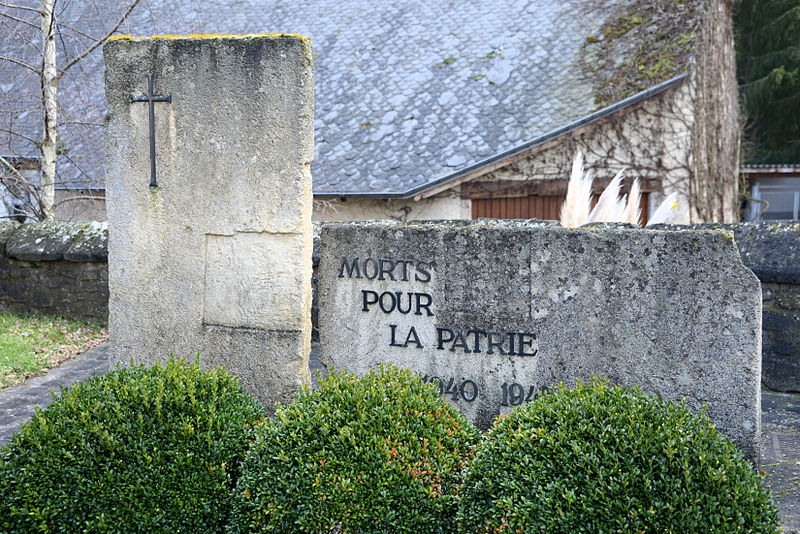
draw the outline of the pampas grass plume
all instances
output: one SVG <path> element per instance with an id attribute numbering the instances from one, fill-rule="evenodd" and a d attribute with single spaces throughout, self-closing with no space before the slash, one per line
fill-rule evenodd
<path id="1" fill-rule="evenodd" d="M 578 227 L 587 223 L 591 205 L 592 190 L 591 189 L 593 180 L 590 174 L 584 171 L 583 160 L 583 154 L 578 150 L 573 161 L 572 169 L 565 201 L 561 206 L 560 215 L 560 221 L 563 227 Z"/>

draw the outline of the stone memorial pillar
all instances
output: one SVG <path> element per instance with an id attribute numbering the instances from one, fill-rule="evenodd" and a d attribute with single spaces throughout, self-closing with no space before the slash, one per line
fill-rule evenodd
<path id="1" fill-rule="evenodd" d="M 301 384 L 309 383 L 312 230 L 311 225 L 312 192 L 309 167 L 313 152 L 313 90 L 310 40 L 293 35 L 249 35 L 133 38 L 113 38 L 104 47 L 108 109 L 105 162 L 109 224 L 109 322 L 113 361 L 151 363 L 174 355 L 190 359 L 197 352 L 204 367 L 226 366 L 271 412 L 275 401 L 287 402 Z"/>

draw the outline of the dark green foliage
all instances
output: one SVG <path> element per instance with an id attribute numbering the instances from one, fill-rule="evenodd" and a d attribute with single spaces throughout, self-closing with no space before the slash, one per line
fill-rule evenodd
<path id="1" fill-rule="evenodd" d="M 56 398 L 50 406 L 36 413 L 0 454 L 0 533 L 56 532 L 63 533 L 202 533 L 223 531 L 230 513 L 230 502 L 239 464 L 247 447 L 252 425 L 261 418 L 261 409 L 255 401 L 242 391 L 235 378 L 222 370 L 203 372 L 198 365 L 172 359 L 163 366 L 119 369 L 76 385 Z"/>
<path id="2" fill-rule="evenodd" d="M 747 140 L 745 158 L 750 163 L 800 163 L 800 0 L 739 0 L 735 13 L 735 23 L 737 47 L 737 72 L 747 120 L 746 134 Z"/>
<path id="3" fill-rule="evenodd" d="M 467 470 L 459 516 L 463 532 L 586 533 L 777 533 L 776 512 L 768 494 L 751 467 L 730 441 L 716 431 L 706 416 L 696 416 L 683 407 L 646 395 L 637 389 L 624 389 L 595 378 L 588 384 L 579 384 L 573 391 L 560 387 L 496 422 Z"/>
<path id="4" fill-rule="evenodd" d="M 412 373 L 389 366 L 360 378 L 348 373 L 328 376 L 316 391 L 301 393 L 292 404 L 278 409 L 275 417 L 257 429 L 255 442 L 243 465 L 237 492 L 239 498 L 234 519 L 240 526 L 236 532 L 315 533 L 445 533 L 455 514 L 455 495 L 458 490 L 461 473 L 479 438 L 479 433 L 466 419 L 439 396 L 431 384 L 424 384 Z"/>

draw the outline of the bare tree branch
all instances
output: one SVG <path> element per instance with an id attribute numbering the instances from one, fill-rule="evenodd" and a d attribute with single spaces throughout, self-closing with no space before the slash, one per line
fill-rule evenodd
<path id="1" fill-rule="evenodd" d="M 3 163 L 11 172 L 13 174 L 20 180 L 27 183 L 27 181 L 19 172 L 8 160 L 1 156 L 0 157 L 0 163 Z"/>
<path id="2" fill-rule="evenodd" d="M 0 128 L 0 132 L 6 133 L 20 138 L 33 144 L 36 145 L 42 141 L 32 138 L 13 130 L 2 128 Z"/>
<path id="3" fill-rule="evenodd" d="M 3 29 L 8 28 L 8 31 L 12 33 L 14 39 L 20 42 L 26 42 L 26 46 L 34 48 L 37 52 L 37 57 L 41 52 L 41 48 L 38 44 L 29 42 L 32 36 L 23 32 L 24 27 L 17 24 L 10 24 L 4 19 L 0 19 L 2 21 L 1 25 Z M 37 28 L 37 33 L 41 30 Z M 8 39 L 11 39 L 10 34 Z"/>
<path id="4" fill-rule="evenodd" d="M 0 7 L 3 7 L 13 9 L 18 9 L 31 12 L 38 14 L 41 14 L 40 10 L 26 6 L 24 6 L 9 4 L 4 2 L 0 2 Z"/>
<path id="5" fill-rule="evenodd" d="M 33 28 L 38 29 L 38 26 L 35 24 L 25 20 L 8 14 L 3 12 L 0 12 L 0 16 L 5 17 L 14 21 L 18 23 L 26 25 Z"/>
<path id="6" fill-rule="evenodd" d="M 94 182 L 94 178 L 87 173 L 69 154 L 65 153 L 61 155 L 63 155 L 68 161 L 74 165 L 76 169 L 90 181 Z M 65 182 L 60 182 L 63 183 Z"/>
<path id="7" fill-rule="evenodd" d="M 76 120 L 69 121 L 64 121 L 60 122 L 60 125 L 79 125 L 89 127 L 102 127 L 105 125 L 102 123 L 96 123 L 84 121 Z"/>
<path id="8" fill-rule="evenodd" d="M 104 200 L 106 199 L 105 195 L 94 196 L 88 195 L 78 195 L 76 196 L 68 197 L 61 200 L 57 205 L 60 205 L 71 201 L 86 200 Z"/>
<path id="9" fill-rule="evenodd" d="M 21 216 L 42 220 L 43 213 L 40 208 L 39 193 L 38 189 L 28 180 L 9 162 L 0 155 L 0 162 L 11 172 L 11 176 L 5 176 L 0 175 L 0 183 L 6 186 L 6 190 L 15 198 L 23 204 L 27 209 L 23 209 L 19 206 L 15 206 L 16 214 L 4 218 L 15 218 Z M 14 185 L 9 187 L 8 183 L 9 181 Z"/>
<path id="10" fill-rule="evenodd" d="M 100 46 L 111 36 L 115 33 L 124 22 L 139 2 L 139 0 L 133 0 L 127 10 L 110 31 L 102 38 L 98 40 L 80 54 L 72 59 L 58 74 L 56 78 L 61 78 L 66 71 L 84 58 Z"/>
<path id="11" fill-rule="evenodd" d="M 21 60 L 14 58 L 0 55 L 0 60 L 7 61 L 16 64 L 32 71 L 38 75 L 40 75 L 40 70 L 33 66 Z"/>
<path id="12" fill-rule="evenodd" d="M 62 21 L 58 21 L 58 26 L 63 27 L 77 34 L 94 42 L 98 40 L 97 38 L 91 36 L 80 30 Z"/>

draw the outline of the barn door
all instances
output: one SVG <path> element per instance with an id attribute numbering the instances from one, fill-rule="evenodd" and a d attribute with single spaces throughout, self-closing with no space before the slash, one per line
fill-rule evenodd
<path id="1" fill-rule="evenodd" d="M 472 199 L 472 219 L 484 217 L 489 218 L 512 219 L 530 219 L 553 220 L 558 219 L 560 207 L 564 200 L 565 196 L 561 195 L 553 196 L 533 196 L 506 198 Z"/>
<path id="2" fill-rule="evenodd" d="M 559 210 L 564 201 L 565 195 L 544 196 L 540 195 L 530 195 L 529 196 L 498 198 L 488 198 L 472 199 L 472 218 L 526 219 L 555 220 L 559 219 Z M 648 193 L 642 193 L 641 198 L 642 225 L 648 219 Z M 595 195 L 594 200 L 596 201 L 599 195 Z"/>

